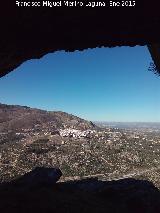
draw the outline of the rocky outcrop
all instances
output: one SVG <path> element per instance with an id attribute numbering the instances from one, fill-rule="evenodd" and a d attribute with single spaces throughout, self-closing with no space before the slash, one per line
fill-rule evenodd
<path id="1" fill-rule="evenodd" d="M 160 201 L 160 192 L 153 184 L 148 181 L 139 180 L 131 179 L 126 179 L 115 181 L 101 181 L 94 179 L 90 178 L 85 180 L 65 182 L 59 182 L 52 186 L 42 184 L 37 187 L 25 187 L 25 182 L 19 186 L 12 182 L 10 184 L 0 185 L 0 209 L 2 213 L 14 212 L 18 213 L 23 212 L 25 213 L 30 212 L 38 213 L 40 212 L 44 212 L 48 213 L 52 212 L 67 213 L 65 212 L 76 213 L 86 213 L 90 212 L 95 213 L 107 213 L 105 212 L 114 213 L 160 213 L 160 207 L 159 205 Z M 35 179 L 32 178 L 32 172 L 30 173 L 31 179 L 28 180 L 34 181 L 39 179 L 36 171 Z M 45 174 L 44 176 L 40 172 L 39 174 L 44 177 L 48 176 L 48 171 L 42 170 Z M 33 174 L 35 174 L 34 170 Z"/>
<path id="2" fill-rule="evenodd" d="M 53 185 L 59 180 L 62 175 L 62 173 L 60 169 L 58 168 L 50 168 L 36 167 L 35 169 L 27 173 L 23 176 L 15 181 L 15 185 L 19 185 L 23 188 L 33 187 L 36 186 L 41 187 L 46 186 Z"/>
<path id="3" fill-rule="evenodd" d="M 48 53 L 60 50 L 71 51 L 97 47 L 133 46 L 138 45 L 144 45 L 152 43 L 160 43 L 160 28 L 159 30 L 160 20 L 158 1 L 135 1 L 136 5 L 134 6 L 122 6 L 118 7 L 114 6 L 110 6 L 110 1 L 104 1 L 107 5 L 104 7 L 43 7 L 25 7 L 16 5 L 16 0 L 6 0 L 1 2 L 0 9 L 0 24 L 1 28 L 0 39 L 0 77 L 5 75 L 20 65 L 20 64 L 29 59 L 39 58 Z M 37 1 L 42 3 L 42 0 Z M 133 4 L 134 1 L 129 1 Z"/>

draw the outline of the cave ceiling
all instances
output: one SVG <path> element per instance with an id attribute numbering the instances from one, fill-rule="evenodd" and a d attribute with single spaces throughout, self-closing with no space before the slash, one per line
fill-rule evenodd
<path id="1" fill-rule="evenodd" d="M 136 1 L 136 7 L 113 7 L 109 6 L 103 7 L 28 7 L 18 7 L 15 0 L 6 0 L 1 3 L 0 10 L 0 78 L 16 68 L 26 60 L 40 58 L 45 54 L 61 50 L 69 51 L 82 50 L 89 48 L 102 47 L 131 46 L 132 47 L 136 45 L 145 45 L 160 44 L 160 16 L 158 4 L 150 1 Z"/>

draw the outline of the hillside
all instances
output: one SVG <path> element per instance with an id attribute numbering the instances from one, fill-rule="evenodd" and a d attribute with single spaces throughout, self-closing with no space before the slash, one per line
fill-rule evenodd
<path id="1" fill-rule="evenodd" d="M 2 132 L 25 129 L 31 129 L 37 126 L 41 127 L 42 126 L 47 126 L 48 124 L 53 125 L 51 126 L 56 128 L 54 129 L 68 127 L 80 129 L 80 130 L 91 129 L 95 127 L 95 125 L 91 122 L 85 120 L 73 115 L 64 112 L 58 111 L 47 111 L 38 109 L 34 109 L 26 106 L 8 105 L 4 104 L 0 104 L 0 131 Z"/>
<path id="2" fill-rule="evenodd" d="M 13 210 L 15 212 L 77 212 L 121 212 L 126 213 L 130 212 L 151 213 L 159 212 L 160 192 L 160 182 L 159 178 L 160 174 L 160 131 L 153 126 L 145 129 L 122 128 L 98 127 L 90 122 L 75 116 L 62 112 L 54 112 L 37 109 L 33 109 L 25 106 L 20 106 L 0 104 L 0 196 L 1 202 L 0 206 L 1 212 L 9 212 Z"/>

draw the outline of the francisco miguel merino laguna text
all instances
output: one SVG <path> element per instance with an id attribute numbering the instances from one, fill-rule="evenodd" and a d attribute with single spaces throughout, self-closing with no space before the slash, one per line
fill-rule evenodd
<path id="1" fill-rule="evenodd" d="M 98 1 L 100 2 L 93 2 L 89 1 L 91 2 L 74 1 L 40 1 L 42 2 L 38 1 L 16 1 L 16 5 L 19 7 L 42 7 L 40 6 L 45 7 L 59 7 L 63 6 L 72 7 L 82 6 L 89 7 L 102 7 L 106 6 L 106 3 L 104 2 Z"/>

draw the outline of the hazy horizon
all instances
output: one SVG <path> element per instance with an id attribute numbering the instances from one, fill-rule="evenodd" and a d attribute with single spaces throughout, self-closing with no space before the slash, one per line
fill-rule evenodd
<path id="1" fill-rule="evenodd" d="M 160 125 L 160 122 L 148 121 L 117 121 L 103 120 L 91 120 L 85 119 L 92 122 L 99 123 L 107 123 L 105 124 L 114 123 L 159 123 Z M 24 105 L 26 106 L 22 105 L 11 104 L 9 104 L 14 106 L 28 107 L 33 108 L 29 106 Z M 50 111 L 52 112 L 53 110 L 48 110 L 42 109 L 35 107 L 32 109 L 38 109 L 50 112 Z M 66 113 L 71 114 L 75 116 L 77 116 L 76 114 L 65 112 Z M 0 101 L 0 104 L 9 105 L 5 103 L 1 103 Z M 56 110 L 57 112 L 61 110 Z M 80 117 L 83 119 L 84 119 L 86 118 Z M 62 112 L 64 112 L 63 110 Z"/>

